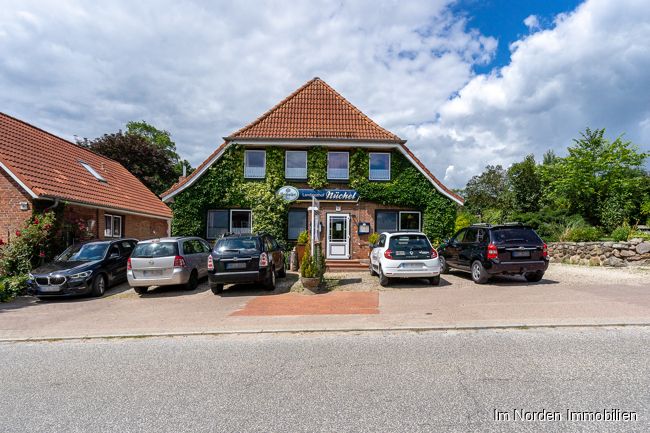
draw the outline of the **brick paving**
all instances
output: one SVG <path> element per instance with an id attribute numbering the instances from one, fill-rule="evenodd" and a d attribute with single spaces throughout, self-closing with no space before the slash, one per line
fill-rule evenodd
<path id="1" fill-rule="evenodd" d="M 362 315 L 379 314 L 379 292 L 334 292 L 311 296 L 307 296 L 296 293 L 290 293 L 279 295 L 269 295 L 256 297 L 249 301 L 243 308 L 232 313 L 231 316 L 293 316 L 324 315 Z"/>

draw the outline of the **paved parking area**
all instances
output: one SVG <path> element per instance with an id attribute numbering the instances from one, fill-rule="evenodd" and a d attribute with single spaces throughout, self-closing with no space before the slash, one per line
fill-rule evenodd
<path id="1" fill-rule="evenodd" d="M 306 296 L 287 292 L 295 288 L 298 278 L 294 273 L 281 280 L 277 292 L 269 293 L 253 286 L 229 286 L 220 297 L 213 295 L 204 281 L 195 291 L 188 292 L 177 288 L 158 288 L 141 297 L 124 285 L 112 288 L 105 297 L 46 301 L 25 297 L 8 304 L 0 304 L 0 339 L 82 337 L 87 336 L 291 330 L 370 329 L 454 327 L 620 324 L 650 324 L 650 270 L 588 268 L 553 264 L 543 281 L 529 284 L 523 278 L 513 277 L 498 278 L 488 285 L 475 285 L 466 273 L 454 273 L 444 276 L 440 286 L 430 286 L 424 281 L 399 281 L 387 289 L 379 287 L 376 277 L 371 277 L 365 272 L 328 275 L 328 285 L 336 290 L 333 294 Z M 347 314 L 330 302 L 329 311 L 316 305 L 342 296 L 342 294 L 359 292 L 366 301 L 356 306 L 368 310 L 349 309 Z M 339 299 L 345 308 L 353 306 L 348 299 Z M 377 299 L 378 309 L 367 302 L 369 298 Z M 237 314 L 242 311 L 254 314 Z"/>

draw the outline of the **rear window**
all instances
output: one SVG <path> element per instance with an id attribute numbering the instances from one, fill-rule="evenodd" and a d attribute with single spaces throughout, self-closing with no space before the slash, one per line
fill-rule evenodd
<path id="1" fill-rule="evenodd" d="M 155 242 L 151 243 L 141 243 L 136 246 L 131 256 L 133 258 L 153 258 L 173 256 L 178 255 L 178 246 L 176 242 Z"/>
<path id="2" fill-rule="evenodd" d="M 414 251 L 424 250 L 428 251 L 431 250 L 431 246 L 426 236 L 422 235 L 400 235 L 391 237 L 389 243 L 389 248 L 394 251 L 407 251 L 416 250 Z"/>
<path id="3" fill-rule="evenodd" d="M 539 244 L 543 242 L 532 229 L 526 228 L 498 228 L 492 230 L 492 241 L 496 244 L 523 243 Z"/>
<path id="4" fill-rule="evenodd" d="M 216 244 L 215 249 L 220 252 L 225 251 L 255 250 L 259 250 L 260 248 L 259 238 L 255 237 L 239 237 L 235 238 L 224 238 L 219 240 Z"/>

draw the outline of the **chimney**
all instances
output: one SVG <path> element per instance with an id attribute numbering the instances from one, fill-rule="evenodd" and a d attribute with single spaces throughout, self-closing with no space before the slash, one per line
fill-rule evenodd
<path id="1" fill-rule="evenodd" d="M 186 178 L 186 167 L 184 164 L 182 167 L 182 176 L 178 178 L 180 179 L 178 181 L 180 182 Z"/>

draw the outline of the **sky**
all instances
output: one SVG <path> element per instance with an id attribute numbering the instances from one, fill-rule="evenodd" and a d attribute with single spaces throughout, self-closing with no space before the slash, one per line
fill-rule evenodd
<path id="1" fill-rule="evenodd" d="M 453 188 L 460 188 L 489 164 L 509 165 L 532 153 L 539 159 L 549 148 L 561 155 L 584 128 L 605 128 L 610 139 L 622 134 L 647 152 L 650 148 L 650 10 L 646 0 L 528 1 L 483 0 L 369 1 L 195 1 L 177 0 L 104 2 L 65 0 L 54 1 L 0 0 L 0 110 L 65 138 L 93 138 L 122 129 L 129 120 L 143 120 L 170 132 L 181 156 L 197 166 L 222 142 L 222 138 L 250 122 L 310 79 L 318 75 L 379 124 L 400 136 L 437 177 Z"/>

